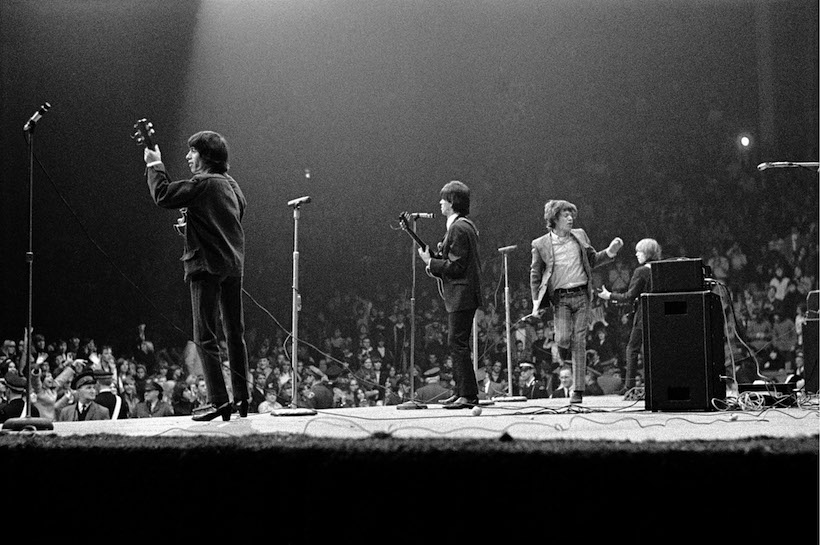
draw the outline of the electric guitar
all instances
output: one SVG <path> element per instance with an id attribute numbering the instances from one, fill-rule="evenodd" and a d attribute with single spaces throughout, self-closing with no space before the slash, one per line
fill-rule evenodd
<path id="1" fill-rule="evenodd" d="M 138 120 L 134 126 L 135 132 L 130 136 L 137 144 L 153 150 L 156 146 L 152 138 L 155 133 L 153 123 L 144 118 Z M 180 236 L 185 237 L 186 233 L 187 219 L 187 208 L 179 208 L 180 215 L 173 227 Z"/>
<path id="2" fill-rule="evenodd" d="M 411 215 L 407 212 L 402 212 L 399 217 L 400 227 L 409 234 L 419 247 L 428 251 L 432 257 L 440 258 L 441 256 L 435 252 L 425 243 L 421 239 L 417 234 L 410 226 Z M 442 279 L 436 276 L 429 271 L 429 268 L 425 268 L 427 275 L 436 280 L 437 284 L 438 292 L 441 298 L 444 299 L 443 290 L 443 283 Z"/>

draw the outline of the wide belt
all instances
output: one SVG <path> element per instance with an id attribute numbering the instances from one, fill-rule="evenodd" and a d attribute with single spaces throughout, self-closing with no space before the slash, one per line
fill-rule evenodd
<path id="1" fill-rule="evenodd" d="M 583 292 L 587 290 L 587 284 L 571 288 L 560 288 L 555 290 L 555 293 L 560 294 L 572 293 L 579 292 Z"/>

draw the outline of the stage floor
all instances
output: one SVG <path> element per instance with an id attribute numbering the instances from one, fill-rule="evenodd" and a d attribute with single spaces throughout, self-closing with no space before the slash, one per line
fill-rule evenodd
<path id="1" fill-rule="evenodd" d="M 689 440 L 724 441 L 762 437 L 786 438 L 817 437 L 820 433 L 817 398 L 801 407 L 774 408 L 768 407 L 758 410 L 679 412 L 652 412 L 645 409 L 645 401 L 625 401 L 620 395 L 587 397 L 582 405 L 570 406 L 565 399 L 541 399 L 521 401 L 497 401 L 491 405 L 483 405 L 481 415 L 474 415 L 468 410 L 449 410 L 437 404 L 429 404 L 424 408 L 405 410 L 394 406 L 319 410 L 313 415 L 293 415 L 253 414 L 241 419 L 235 414 L 231 421 L 195 422 L 188 416 L 136 419 L 116 421 L 54 422 L 54 429 L 38 432 L 63 436 L 98 434 L 156 437 L 161 436 L 239 436 L 254 434 L 297 434 L 310 436 L 355 439 L 381 434 L 406 439 L 430 438 L 497 439 L 506 434 L 515 439 L 542 441 L 573 440 L 642 442 L 649 441 L 659 442 Z"/>

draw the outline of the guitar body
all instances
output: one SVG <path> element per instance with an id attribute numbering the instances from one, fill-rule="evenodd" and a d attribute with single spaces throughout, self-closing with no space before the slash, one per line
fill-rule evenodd
<path id="1" fill-rule="evenodd" d="M 152 138 L 155 133 L 152 122 L 142 117 L 134 126 L 135 131 L 131 136 L 137 144 L 153 150 L 156 146 Z M 175 230 L 180 236 L 185 237 L 187 224 L 187 208 L 179 208 L 180 216 L 173 226 Z"/>
<path id="2" fill-rule="evenodd" d="M 441 258 L 441 255 L 435 252 L 425 243 L 421 239 L 410 226 L 410 213 L 404 212 L 399 216 L 399 221 L 402 229 L 410 235 L 419 247 L 428 251 L 432 257 Z M 426 274 L 431 278 L 435 279 L 437 283 L 438 292 L 443 301 L 444 298 L 443 289 L 443 280 L 439 277 L 430 272 L 429 268 L 425 267 Z"/>

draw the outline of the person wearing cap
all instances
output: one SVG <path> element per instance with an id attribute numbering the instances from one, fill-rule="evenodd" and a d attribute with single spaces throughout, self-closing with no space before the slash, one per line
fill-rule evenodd
<path id="1" fill-rule="evenodd" d="M 163 392 L 162 386 L 153 380 L 148 380 L 145 384 L 144 400 L 136 405 L 135 416 L 138 418 L 146 418 L 170 416 L 174 415 L 173 409 L 170 404 L 162 400 Z"/>
<path id="2" fill-rule="evenodd" d="M 419 248 L 418 253 L 425 264 L 429 274 L 440 280 L 440 294 L 444 300 L 448 323 L 447 352 L 453 359 L 453 375 L 455 390 L 444 404 L 446 408 L 455 409 L 472 408 L 478 404 L 478 387 L 471 359 L 470 337 L 476 311 L 483 306 L 481 286 L 481 262 L 479 252 L 479 232 L 474 222 L 468 218 L 470 211 L 470 190 L 466 184 L 453 179 L 440 189 L 440 211 L 447 219 L 447 229 L 444 239 L 439 245 L 440 250 L 436 255 L 432 254 L 429 247 Z"/>
<path id="3" fill-rule="evenodd" d="M 117 391 L 114 385 L 114 373 L 105 371 L 93 371 L 98 381 L 98 393 L 95 401 L 108 409 L 112 420 L 124 419 L 128 418 L 128 407 Z"/>
<path id="4" fill-rule="evenodd" d="M 520 394 L 528 399 L 545 398 L 549 396 L 543 383 L 535 377 L 535 364 L 525 361 L 519 364 L 520 372 Z"/>
<path id="5" fill-rule="evenodd" d="M 338 367 L 335 366 L 328 368 L 328 374 L 321 373 L 321 370 L 314 366 L 310 366 L 310 370 L 314 377 L 314 381 L 309 390 L 305 403 L 308 408 L 317 409 L 326 409 L 334 407 L 334 393 L 331 384 L 338 376 Z M 333 377 L 329 376 L 332 372 Z"/>
<path id="6" fill-rule="evenodd" d="M 97 380 L 93 373 L 90 369 L 80 373 L 74 377 L 71 383 L 71 388 L 76 391 L 76 402 L 72 403 L 61 409 L 57 415 L 57 421 L 62 422 L 96 420 L 110 420 L 110 414 L 108 408 L 96 403 L 97 389 Z"/>
<path id="7" fill-rule="evenodd" d="M 423 376 L 426 384 L 415 391 L 415 401 L 422 403 L 442 403 L 454 394 L 451 390 L 440 383 L 440 368 L 434 367 L 424 372 Z M 477 393 L 476 395 L 476 403 L 477 401 Z"/>
<path id="8" fill-rule="evenodd" d="M 0 405 L 0 422 L 4 422 L 11 418 L 18 418 L 25 415 L 27 410 L 25 397 L 27 393 L 27 379 L 19 374 L 16 370 L 11 370 L 6 373 L 3 378 L 7 389 L 7 401 Z M 40 414 L 36 406 L 31 406 L 31 416 L 39 418 Z"/>

